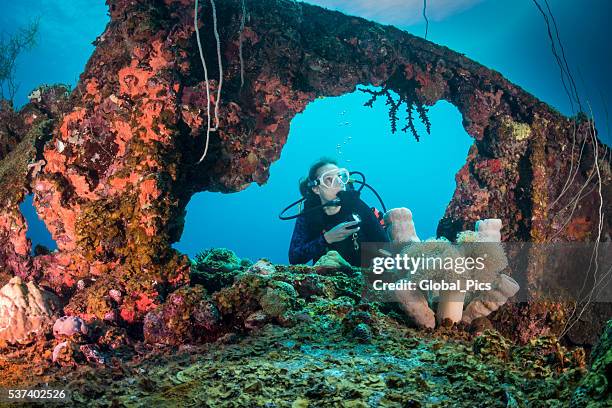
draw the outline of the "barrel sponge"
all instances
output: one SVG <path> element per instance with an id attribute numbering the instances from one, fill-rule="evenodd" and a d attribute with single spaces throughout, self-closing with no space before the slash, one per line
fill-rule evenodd
<path id="1" fill-rule="evenodd" d="M 434 328 L 435 326 L 435 315 L 433 311 L 429 306 L 428 302 L 424 294 L 418 290 L 396 290 L 394 293 L 395 297 L 399 304 L 399 306 L 413 322 L 417 327 Z"/>
<path id="2" fill-rule="evenodd" d="M 384 214 L 384 222 L 387 227 L 387 232 L 391 241 L 394 242 L 406 243 L 411 242 L 420 242 L 416 232 L 411 211 L 408 208 L 402 207 L 400 208 L 395 208 L 388 211 Z"/>
<path id="3" fill-rule="evenodd" d="M 400 253 L 402 259 L 405 255 L 409 258 L 423 258 L 427 259 L 430 258 L 439 259 L 442 261 L 430 262 L 425 265 L 422 264 L 413 271 L 413 275 L 419 279 L 431 279 L 435 281 L 464 279 L 465 277 L 455 272 L 453 266 L 457 258 L 462 256 L 455 248 L 453 244 L 445 238 L 429 238 L 425 241 L 412 243 L 403 247 Z"/>
<path id="4" fill-rule="evenodd" d="M 480 257 L 484 265 L 484 269 L 473 269 L 469 274 L 472 279 L 491 282 L 496 277 L 498 273 L 505 269 L 508 265 L 508 259 L 500 242 L 489 242 L 483 241 L 483 237 L 478 233 L 474 231 L 463 231 L 457 234 L 456 247 L 463 257 L 470 257 L 474 259 Z"/>
<path id="5" fill-rule="evenodd" d="M 502 223 L 501 219 L 484 219 L 482 220 L 478 220 L 475 225 L 475 230 L 480 237 L 481 241 L 492 242 L 501 242 L 501 233 Z"/>

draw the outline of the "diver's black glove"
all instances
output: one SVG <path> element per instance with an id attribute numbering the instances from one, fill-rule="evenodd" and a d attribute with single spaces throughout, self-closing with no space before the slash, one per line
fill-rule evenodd
<path id="1" fill-rule="evenodd" d="M 360 192 L 357 190 L 348 190 L 344 191 L 339 191 L 336 196 L 340 199 L 341 205 L 349 207 L 354 209 L 358 208 L 361 202 L 360 197 Z"/>

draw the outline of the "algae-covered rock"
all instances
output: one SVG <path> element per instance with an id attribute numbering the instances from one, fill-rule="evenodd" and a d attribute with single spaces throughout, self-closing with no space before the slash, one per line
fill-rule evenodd
<path id="1" fill-rule="evenodd" d="M 244 324 L 245 328 L 249 330 L 254 330 L 262 327 L 271 320 L 271 317 L 262 310 L 260 310 L 251 314 L 245 319 Z"/>
<path id="2" fill-rule="evenodd" d="M 473 349 L 474 353 L 483 357 L 484 358 L 495 357 L 501 360 L 507 360 L 510 354 L 511 342 L 508 340 L 498 332 L 494 330 L 486 330 L 474 340 Z"/>
<path id="3" fill-rule="evenodd" d="M 290 319 L 291 312 L 297 308 L 297 302 L 298 294 L 293 286 L 286 282 L 275 280 L 268 276 L 249 273 L 248 272 L 239 276 L 231 287 L 225 288 L 213 295 L 214 300 L 223 316 L 230 321 L 246 322 L 254 312 L 261 310 L 269 317 L 280 323 L 287 323 Z"/>
<path id="4" fill-rule="evenodd" d="M 247 272 L 252 273 L 264 275 L 271 275 L 275 273 L 276 269 L 274 265 L 269 260 L 264 258 L 259 260 L 252 265 L 248 268 Z"/>
<path id="5" fill-rule="evenodd" d="M 240 267 L 241 259 L 231 250 L 224 248 L 212 248 L 202 252 L 197 255 L 195 260 L 197 268 L 201 270 L 211 270 L 215 271 L 220 270 L 232 270 Z"/>
<path id="6" fill-rule="evenodd" d="M 376 311 L 368 304 L 360 304 L 357 308 L 350 311 L 342 320 L 343 332 L 359 342 L 369 342 L 373 335 L 378 333 Z"/>
<path id="7" fill-rule="evenodd" d="M 219 329 L 219 315 L 215 305 L 206 298 L 204 289 L 199 285 L 192 287 L 183 287 L 170 294 L 164 303 L 148 313 L 145 318 L 143 328 L 145 341 L 149 343 L 172 345 L 176 345 L 196 342 L 214 337 Z"/>
<path id="8" fill-rule="evenodd" d="M 203 251 L 196 256 L 191 268 L 190 275 L 191 284 L 201 284 L 209 293 L 213 293 L 224 287 L 230 286 L 241 269 L 248 267 L 250 262 L 247 260 L 241 260 L 233 251 L 223 248 L 214 248 Z"/>
<path id="9" fill-rule="evenodd" d="M 593 349 L 590 358 L 590 364 L 589 371 L 571 397 L 571 408 L 593 408 L 603 406 L 612 406 L 612 391 L 611 387 L 612 379 L 612 320 L 608 320 L 605 329 L 598 342 Z"/>
<path id="10" fill-rule="evenodd" d="M 348 296 L 357 300 L 363 296 L 365 282 L 360 271 L 355 269 L 348 273 L 344 271 L 326 271 L 323 275 L 312 269 L 301 270 L 290 267 L 285 270 L 278 272 L 274 275 L 274 280 L 281 280 L 290 284 L 294 287 L 300 298 L 310 300 L 315 297 L 323 297 L 328 299 L 332 299 L 341 296 Z"/>
<path id="11" fill-rule="evenodd" d="M 471 321 L 469 328 L 469 331 L 477 335 L 482 333 L 486 330 L 493 330 L 494 328 L 491 322 L 488 318 L 484 317 L 477 317 Z"/>
<path id="12" fill-rule="evenodd" d="M 294 282 L 293 284 L 300 297 L 309 300 L 316 296 L 318 297 L 333 298 L 336 296 L 336 292 L 333 283 L 324 276 L 312 273 L 313 274 L 307 274 L 294 276 Z"/>
<path id="13" fill-rule="evenodd" d="M 293 286 L 288 283 L 280 281 L 271 281 L 269 285 L 259 301 L 261 306 L 265 313 L 277 318 L 283 316 L 289 311 L 295 308 L 296 302 L 298 295 Z"/>
<path id="14" fill-rule="evenodd" d="M 232 286 L 224 288 L 212 295 L 213 299 L 221 314 L 225 316 L 231 315 L 235 318 L 242 320 L 254 311 L 260 308 L 259 301 L 265 290 L 270 279 L 259 275 L 249 274 L 243 274 L 238 276 Z"/>
<path id="15" fill-rule="evenodd" d="M 314 267 L 319 273 L 323 273 L 333 271 L 348 271 L 352 270 L 352 266 L 336 251 L 329 251 L 324 255 L 320 258 L 317 261 L 314 265 Z"/>
<path id="16" fill-rule="evenodd" d="M 55 295 L 40 288 L 33 282 L 23 283 L 20 277 L 13 277 L 7 284 L 0 289 L 0 344 L 26 344 L 38 337 L 42 336 L 50 330 L 57 316 L 58 308 L 58 301 Z"/>

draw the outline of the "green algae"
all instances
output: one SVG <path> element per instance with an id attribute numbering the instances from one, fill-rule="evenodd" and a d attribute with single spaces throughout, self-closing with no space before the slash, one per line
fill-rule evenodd
<path id="1" fill-rule="evenodd" d="M 612 371 L 612 320 L 609 320 L 599 341 L 593 349 L 590 357 L 591 361 L 589 371 L 583 379 L 573 395 L 571 399 L 571 407 L 576 408 L 593 408 L 603 406 L 607 403 L 610 407 L 612 404 L 612 392 L 610 384 L 610 374 Z"/>
<path id="2" fill-rule="evenodd" d="M 250 265 L 250 261 L 240 259 L 233 251 L 223 248 L 213 248 L 201 252 L 196 255 L 195 259 L 191 261 L 190 278 L 191 282 L 201 284 L 211 293 L 216 292 L 221 289 L 231 285 L 239 271 Z"/>
<path id="3" fill-rule="evenodd" d="M 45 120 L 39 120 L 33 124 L 31 128 L 15 148 L 4 158 L 0 162 L 0 185 L 3 187 L 0 190 L 0 204 L 7 207 L 22 201 L 26 192 L 30 189 L 28 177 L 28 165 L 32 163 L 36 158 L 37 150 L 36 143 L 44 143 L 49 137 L 54 120 L 49 119 Z"/>
<path id="4" fill-rule="evenodd" d="M 575 367 L 567 367 L 563 373 L 543 378 L 530 378 L 522 365 L 495 359 L 484 360 L 481 355 L 474 353 L 470 344 L 422 337 L 418 332 L 404 328 L 381 316 L 381 334 L 373 334 L 371 341 L 365 344 L 347 336 L 341 321 L 321 315 L 313 317 L 313 322 L 303 323 L 290 328 L 271 325 L 235 344 L 210 344 L 179 363 L 154 366 L 145 362 L 134 368 L 146 372 L 147 382 L 140 376 L 115 382 L 113 393 L 105 393 L 94 402 L 77 390 L 75 397 L 94 406 L 113 403 L 137 406 L 172 406 L 190 404 L 211 407 L 264 406 L 272 407 L 321 406 L 403 407 L 408 406 L 435 407 L 471 407 L 475 406 L 506 407 L 513 400 L 517 406 L 550 407 L 562 406 L 573 386 L 577 381 Z"/>
<path id="5" fill-rule="evenodd" d="M 113 381 L 113 391 L 103 391 L 94 401 L 85 390 L 104 389 L 102 379 L 90 380 L 74 393 L 75 400 L 94 406 L 116 405 L 169 407 L 173 406 L 234 407 L 251 406 L 284 407 L 304 406 L 313 407 L 480 407 L 544 407 L 565 406 L 584 373 L 583 362 L 551 337 L 542 338 L 523 346 L 516 345 L 492 329 L 475 338 L 467 338 L 461 333 L 454 337 L 436 338 L 442 331 L 426 332 L 409 329 L 380 312 L 373 305 L 361 304 L 347 297 L 331 299 L 316 297 L 310 302 L 301 303 L 306 317 L 287 327 L 269 324 L 237 341 L 208 343 L 176 354 L 176 349 L 159 349 L 145 360 L 134 364 L 126 378 Z M 230 294 L 255 295 L 274 281 L 256 275 L 238 281 L 234 286 L 241 288 L 237 292 L 221 290 L 222 298 L 229 302 Z M 371 329 L 367 341 L 363 340 L 354 329 L 364 325 Z"/>
<path id="6" fill-rule="evenodd" d="M 532 130 L 528 124 L 515 121 L 509 116 L 504 116 L 501 123 L 502 125 L 502 131 L 510 135 L 517 141 L 522 141 L 527 139 L 531 136 Z"/>

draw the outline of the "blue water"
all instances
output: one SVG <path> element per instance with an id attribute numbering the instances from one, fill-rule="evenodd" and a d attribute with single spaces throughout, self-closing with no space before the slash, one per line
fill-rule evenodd
<path id="1" fill-rule="evenodd" d="M 238 194 L 202 193 L 195 195 L 188 205 L 184 234 L 176 247 L 191 256 L 205 247 L 223 246 L 233 249 L 239 256 L 254 259 L 264 256 L 276 262 L 288 263 L 287 252 L 294 221 L 279 221 L 278 214 L 283 208 L 299 198 L 298 179 L 305 176 L 311 164 L 321 156 L 330 156 L 339 160 L 339 165 L 365 173 L 367 180 L 381 195 L 387 208 L 406 207 L 411 208 L 419 237 L 425 238 L 435 235 L 437 224 L 452 196 L 455 186 L 454 175 L 463 164 L 472 141 L 461 125 L 461 115 L 454 106 L 444 101 L 438 102 L 430 111 L 431 135 L 427 135 L 421 122 L 415 122 L 421 139 L 418 143 L 410 133 L 399 132 L 391 134 L 387 108 L 381 99 L 371 108 L 362 106 L 370 96 L 357 91 L 345 96 L 321 99 L 310 104 L 303 113 L 296 116 L 291 123 L 290 135 L 279 160 L 271 166 L 269 182 L 261 187 L 254 184 Z M 372 206 L 381 207 L 375 196 L 364 189 L 363 199 Z"/>
<path id="2" fill-rule="evenodd" d="M 358 92 L 340 97 L 317 100 L 292 121 L 289 138 L 280 160 L 272 165 L 268 184 L 261 187 L 254 185 L 237 194 L 200 193 L 194 196 L 188 206 L 185 230 L 177 248 L 191 255 L 206 247 L 223 246 L 234 249 L 239 256 L 252 258 L 267 257 L 276 262 L 285 262 L 293 223 L 279 221 L 276 214 L 288 203 L 298 198 L 297 181 L 306 171 L 309 165 L 321 155 L 335 155 L 343 165 L 364 172 L 383 197 L 388 208 L 405 205 L 413 211 L 418 234 L 423 238 L 432 235 L 454 188 L 454 175 L 462 164 L 471 141 L 461 126 L 461 119 L 456 109 L 442 101 L 431 108 L 432 135 L 416 143 L 410 134 L 398 133 L 391 135 L 385 107 L 381 101 L 371 109 L 362 106 L 367 96 Z M 563 88 L 558 67 L 552 54 L 543 19 L 531 1 L 518 2 L 507 0 L 457 0 L 453 2 L 430 2 L 428 40 L 444 45 L 502 73 L 506 77 L 566 115 L 574 113 Z M 39 45 L 19 58 L 16 79 L 21 84 L 15 100 L 16 106 L 23 106 L 31 89 L 43 83 L 65 82 L 74 86 L 93 49 L 91 42 L 103 31 L 108 19 L 106 7 L 102 1 L 80 0 L 65 1 L 26 0 L 0 3 L 0 30 L 8 36 L 33 18 L 40 18 Z M 608 42 L 612 35 L 609 19 L 612 3 L 606 0 L 592 0 L 588 2 L 550 0 L 568 60 L 586 109 L 592 108 L 601 140 L 610 145 L 608 110 L 612 88 L 612 57 Z M 395 25 L 416 35 L 423 36 L 426 30 L 419 3 L 388 0 L 369 1 L 311 0 L 310 2 Z M 32 226 L 28 234 L 37 242 L 46 242 L 45 234 Z M 29 223 L 33 224 L 38 220 L 33 212 L 24 211 Z M 369 204 L 379 206 L 374 197 L 365 193 L 364 198 Z"/>
<path id="3" fill-rule="evenodd" d="M 41 245 L 50 250 L 56 250 L 57 246 L 45 224 L 38 216 L 33 205 L 33 195 L 29 193 L 19 207 L 22 214 L 26 220 L 28 225 L 28 229 L 25 236 L 30 239 L 32 243 L 32 253 L 34 253 L 35 245 Z"/>

